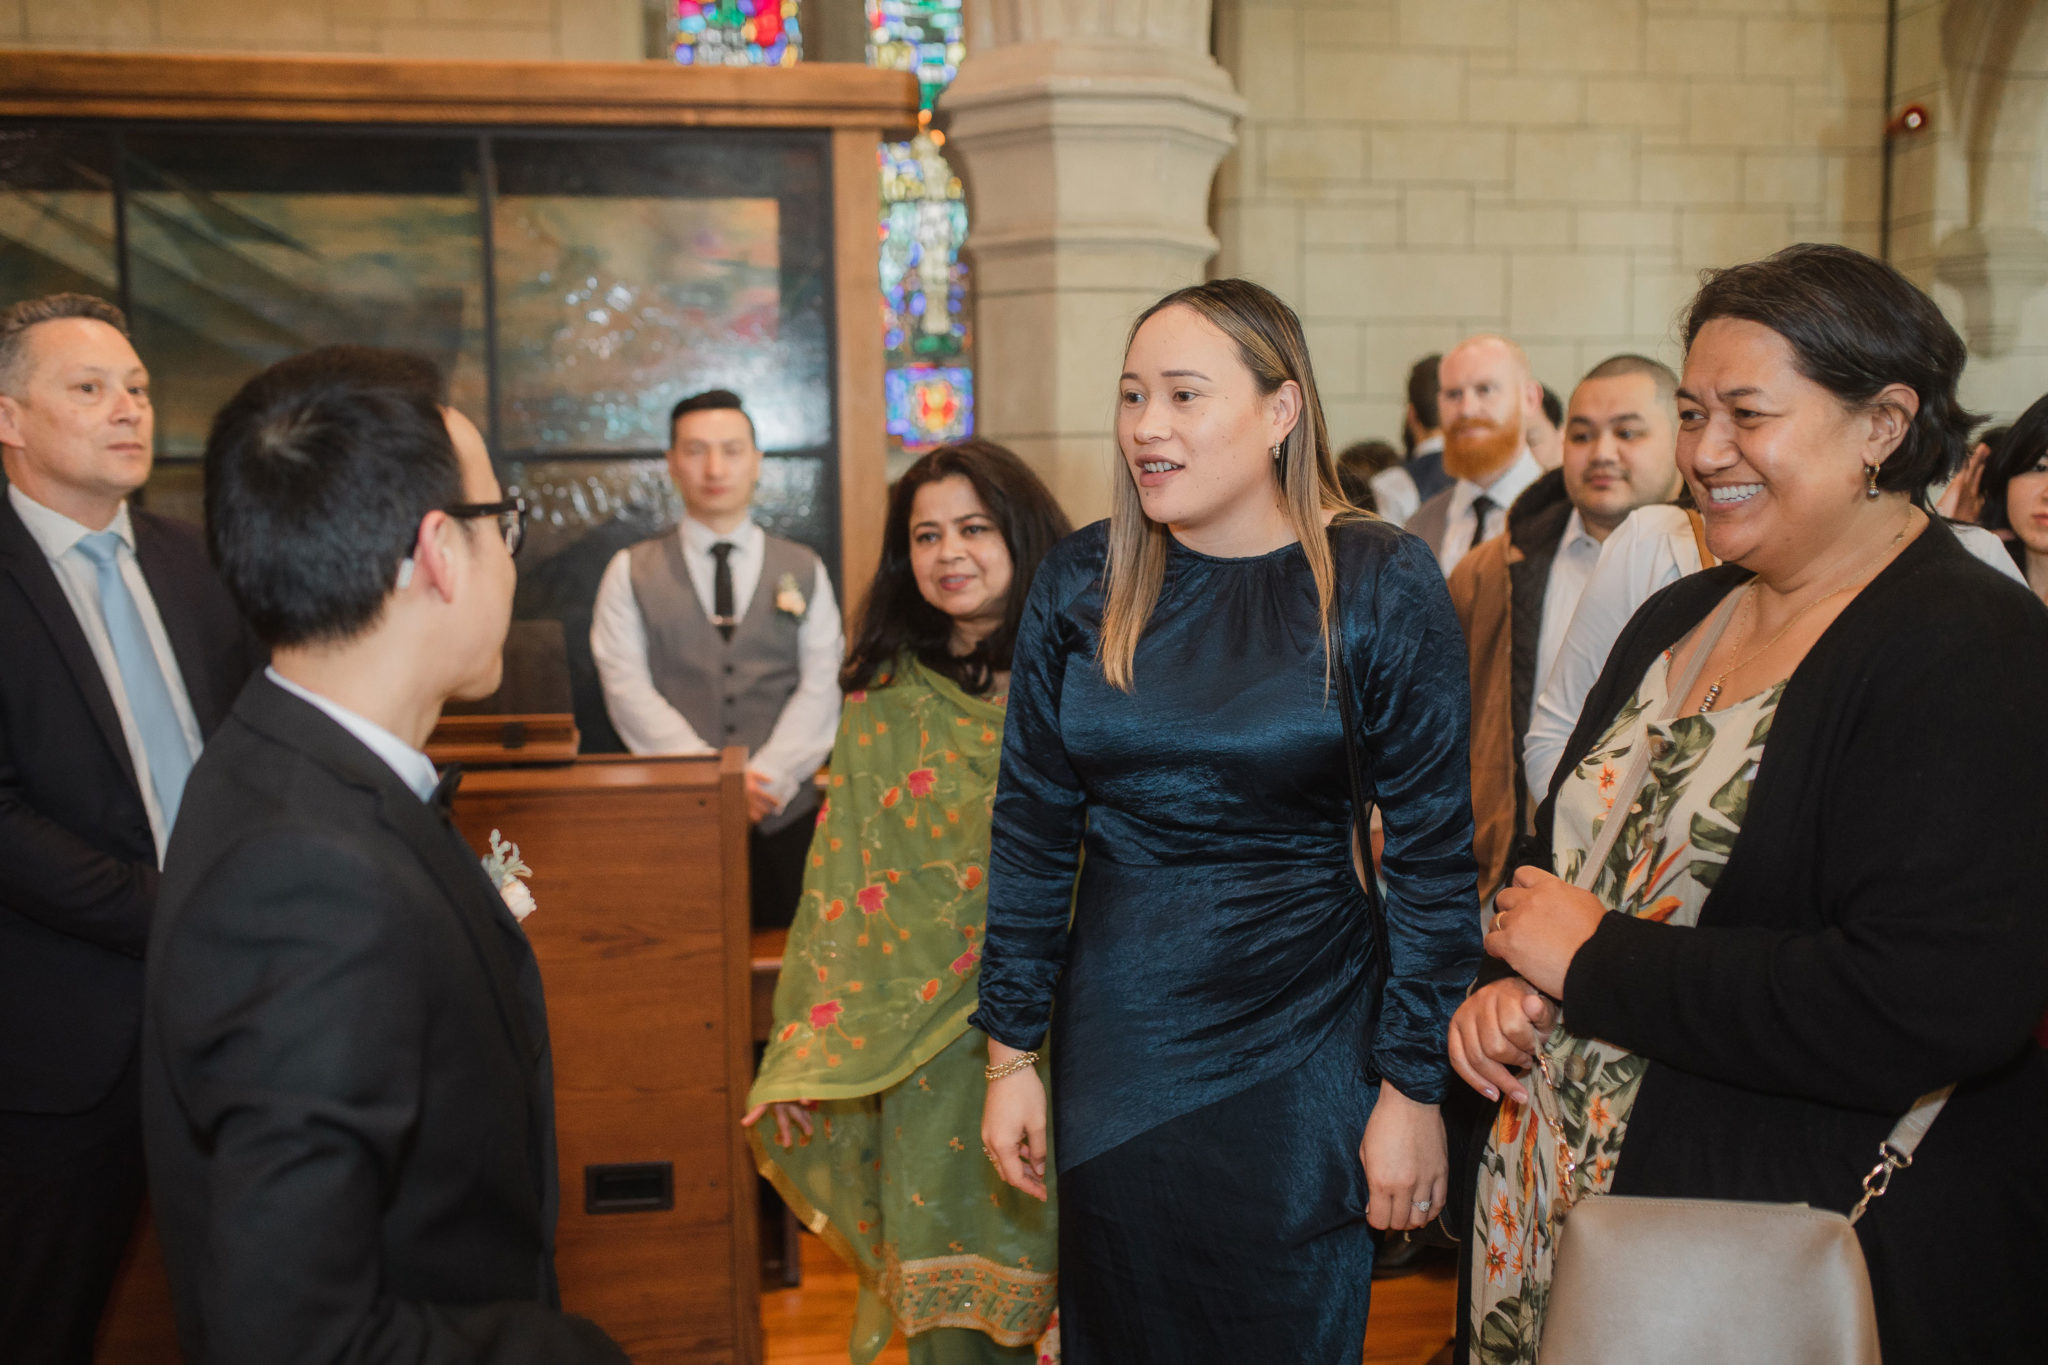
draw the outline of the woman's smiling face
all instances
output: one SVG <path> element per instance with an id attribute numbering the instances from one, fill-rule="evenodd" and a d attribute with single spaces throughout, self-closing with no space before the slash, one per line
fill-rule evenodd
<path id="1" fill-rule="evenodd" d="M 1148 519 L 1175 527 L 1200 527 L 1226 518 L 1256 499 L 1271 503 L 1277 490 L 1271 445 L 1285 437 L 1299 411 L 1298 392 L 1290 382 L 1272 394 L 1261 393 L 1235 342 L 1192 309 L 1175 304 L 1147 319 L 1132 339 L 1119 389 L 1117 432 L 1120 451 Z"/>
<path id="2" fill-rule="evenodd" d="M 1792 347 L 1779 332 L 1744 319 L 1716 318 L 1701 327 L 1688 353 L 1678 396 L 1678 464 L 1703 514 L 1709 546 L 1716 556 L 1764 573 L 1792 572 L 1830 546 L 1847 528 L 1864 501 L 1866 461 L 1890 453 L 1882 442 L 1873 443 L 1871 413 L 1847 408 L 1833 393 L 1800 373 Z"/>

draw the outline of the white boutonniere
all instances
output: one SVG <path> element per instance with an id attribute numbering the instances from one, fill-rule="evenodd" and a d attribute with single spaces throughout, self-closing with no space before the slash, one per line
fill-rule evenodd
<path id="1" fill-rule="evenodd" d="M 783 573 L 779 579 L 774 601 L 777 609 L 792 616 L 802 618 L 807 608 L 807 603 L 796 577 L 790 573 Z"/>
<path id="2" fill-rule="evenodd" d="M 532 870 L 522 859 L 517 845 L 504 841 L 497 829 L 490 831 L 490 854 L 480 860 L 486 874 L 499 891 L 516 920 L 522 921 L 535 910 L 536 904 L 531 892 L 522 879 L 532 876 Z"/>

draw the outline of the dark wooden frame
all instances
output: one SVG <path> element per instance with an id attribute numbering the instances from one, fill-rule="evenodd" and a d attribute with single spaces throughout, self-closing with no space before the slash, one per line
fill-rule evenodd
<path id="1" fill-rule="evenodd" d="M 829 130 L 834 233 L 836 408 L 842 585 L 849 609 L 856 604 L 880 557 L 887 472 L 879 275 L 874 233 L 880 210 L 877 149 L 881 137 L 913 128 L 920 103 L 913 75 L 833 63 L 775 69 L 678 67 L 667 63 L 420 61 L 344 57 L 105 53 L 0 49 L 0 116 L 365 124 L 617 127 L 800 128 Z"/>

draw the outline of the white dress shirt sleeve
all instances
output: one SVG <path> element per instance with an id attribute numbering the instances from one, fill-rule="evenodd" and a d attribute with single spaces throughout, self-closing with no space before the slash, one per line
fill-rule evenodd
<path id="1" fill-rule="evenodd" d="M 1978 526 L 1951 523 L 1951 528 L 1956 534 L 1963 547 L 1973 555 L 2023 586 L 2027 586 L 2027 580 L 2002 540 L 1990 531 Z"/>
<path id="2" fill-rule="evenodd" d="M 610 720 L 624 743 L 633 754 L 699 756 L 716 753 L 654 686 L 649 665 L 645 624 L 631 585 L 630 551 L 621 550 L 605 569 L 594 605 L 590 642 Z"/>
<path id="3" fill-rule="evenodd" d="M 1375 475 L 1367 483 L 1373 494 L 1379 516 L 1396 526 L 1404 526 L 1420 507 L 1419 492 L 1411 472 L 1398 464 Z"/>
<path id="4" fill-rule="evenodd" d="M 1532 795 L 1539 801 L 1545 796 L 1588 697 L 1619 634 L 1638 608 L 1657 591 L 1702 567 L 1687 515 L 1678 507 L 1658 505 L 1637 509 L 1606 540 L 1578 602 L 1552 668 L 1533 706 L 1524 749 L 1525 771 Z"/>
<path id="5" fill-rule="evenodd" d="M 780 808 L 786 807 L 829 757 L 836 737 L 841 705 L 838 675 L 843 659 L 842 620 L 828 575 L 821 560 L 816 567 L 808 606 L 798 632 L 800 683 L 784 706 L 766 742 L 750 759 L 749 769 L 767 779 L 767 789 Z"/>

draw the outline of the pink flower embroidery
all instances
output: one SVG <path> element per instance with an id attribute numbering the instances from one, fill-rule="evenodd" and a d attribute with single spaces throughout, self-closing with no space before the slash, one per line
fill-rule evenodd
<path id="1" fill-rule="evenodd" d="M 978 950 L 970 947 L 950 964 L 952 971 L 957 975 L 964 976 L 968 969 L 972 967 L 979 958 Z"/>
<path id="2" fill-rule="evenodd" d="M 848 693 L 846 697 L 847 702 L 856 704 L 865 702 L 867 698 L 867 691 L 863 689 Z"/>
<path id="3" fill-rule="evenodd" d="M 814 1006 L 810 1009 L 809 1016 L 810 1025 L 814 1029 L 828 1028 L 836 1022 L 843 1010 L 840 1000 L 833 999 Z"/>
<path id="4" fill-rule="evenodd" d="M 923 798 L 930 794 L 935 784 L 936 777 L 935 770 L 928 768 L 922 768 L 907 774 L 904 781 L 914 798 Z"/>
<path id="5" fill-rule="evenodd" d="M 816 825 L 821 826 L 825 823 L 831 809 L 829 796 L 822 801 L 816 819 Z"/>
<path id="6" fill-rule="evenodd" d="M 879 913 L 887 901 L 887 888 L 879 884 L 863 887 L 857 894 L 856 901 L 864 913 L 871 915 Z"/>

